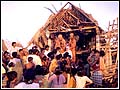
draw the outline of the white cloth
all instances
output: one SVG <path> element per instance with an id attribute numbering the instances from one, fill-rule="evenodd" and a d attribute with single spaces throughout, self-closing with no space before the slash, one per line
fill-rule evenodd
<path id="1" fill-rule="evenodd" d="M 32 57 L 33 59 L 33 63 L 34 61 L 35 66 L 38 65 L 42 66 L 42 63 L 40 57 L 36 55 L 28 55 L 27 58 L 27 64 L 28 62 L 28 57 Z"/>
<path id="2" fill-rule="evenodd" d="M 25 82 L 22 82 L 20 83 L 13 88 L 39 88 L 39 83 L 26 84 Z"/>
<path id="3" fill-rule="evenodd" d="M 51 50 L 46 51 L 48 50 L 45 50 L 44 54 L 47 58 L 48 56 L 47 55 L 50 51 Z"/>
<path id="4" fill-rule="evenodd" d="M 65 51 L 64 53 L 68 52 L 72 59 L 72 51 L 70 50 Z"/>
<path id="5" fill-rule="evenodd" d="M 16 48 L 12 47 L 8 49 L 8 53 L 9 51 L 12 56 L 12 52 L 18 52 L 19 49 L 21 49 L 21 47 L 14 47 Z"/>
<path id="6" fill-rule="evenodd" d="M 12 60 L 11 58 L 9 63 L 13 62 L 15 65 L 17 62 L 21 62 L 21 60 L 17 58 L 13 58 Z"/>
<path id="7" fill-rule="evenodd" d="M 91 81 L 87 76 L 79 77 L 81 76 L 75 76 L 76 82 L 76 88 L 84 88 L 86 84 L 86 82 L 92 83 L 92 79 Z"/>

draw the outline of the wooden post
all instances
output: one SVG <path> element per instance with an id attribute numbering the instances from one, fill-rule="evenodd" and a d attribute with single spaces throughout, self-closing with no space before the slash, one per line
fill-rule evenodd
<path id="1" fill-rule="evenodd" d="M 99 33 L 100 35 L 99 29 L 100 28 L 96 27 L 96 34 L 97 32 L 96 39 L 96 50 L 100 50 L 100 40 Z"/>

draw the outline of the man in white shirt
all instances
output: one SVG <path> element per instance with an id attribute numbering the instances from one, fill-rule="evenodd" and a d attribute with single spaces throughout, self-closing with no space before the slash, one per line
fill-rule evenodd
<path id="1" fill-rule="evenodd" d="M 46 55 L 50 52 L 48 44 L 47 46 L 46 44 L 45 49 L 44 55 L 47 57 L 49 57 Z"/>
<path id="2" fill-rule="evenodd" d="M 71 57 L 72 60 L 72 50 L 71 52 L 69 45 L 68 47 L 67 45 L 66 50 L 64 53 L 68 52 Z"/>
<path id="3" fill-rule="evenodd" d="M 16 44 L 16 42 L 12 42 L 12 47 L 8 49 L 8 53 L 9 51 L 12 56 L 12 52 L 18 52 L 19 49 L 21 49 L 21 47 L 17 47 Z"/>
<path id="4" fill-rule="evenodd" d="M 42 62 L 39 56 L 37 55 L 36 54 L 38 50 L 37 49 L 33 49 L 33 54 L 29 55 L 28 55 L 27 59 L 29 57 L 33 57 L 33 61 L 36 67 L 37 64 L 38 65 L 42 66 Z"/>
<path id="5" fill-rule="evenodd" d="M 76 77 L 75 75 L 76 83 L 76 88 L 85 88 L 87 84 L 88 85 L 93 83 L 93 81 L 86 76 L 85 77 L 83 71 L 78 71 Z M 88 83 L 88 84 L 85 83 L 89 82 Z"/>

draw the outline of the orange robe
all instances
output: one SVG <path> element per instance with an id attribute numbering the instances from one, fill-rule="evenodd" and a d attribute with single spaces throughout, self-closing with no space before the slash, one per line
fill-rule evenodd
<path id="1" fill-rule="evenodd" d="M 72 52 L 72 61 L 75 62 L 76 62 L 76 40 L 74 39 L 70 39 L 69 43 L 70 47 L 70 49 Z"/>
<path id="2" fill-rule="evenodd" d="M 63 38 L 62 40 L 57 39 L 56 41 L 55 48 L 60 47 L 61 48 L 61 52 L 64 52 L 66 47 L 66 42 Z"/>

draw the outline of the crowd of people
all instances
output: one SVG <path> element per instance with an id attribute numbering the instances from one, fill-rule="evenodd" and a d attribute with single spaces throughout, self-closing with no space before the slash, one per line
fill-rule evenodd
<path id="1" fill-rule="evenodd" d="M 94 49 L 90 51 L 88 55 L 84 57 L 84 54 L 81 55 L 81 58 L 76 57 L 76 41 L 73 33 L 71 33 L 69 42 L 66 42 L 64 38 L 63 38 L 61 34 L 59 35 L 56 41 L 55 47 L 52 51 L 49 46 L 50 45 L 45 45 L 44 48 L 40 48 L 34 45 L 31 49 L 21 48 L 16 47 L 16 42 L 12 42 L 12 48 L 10 48 L 10 50 L 2 52 L 2 88 L 79 88 L 102 87 L 103 71 L 104 73 L 105 67 L 105 55 L 104 51 L 99 51 Z"/>

